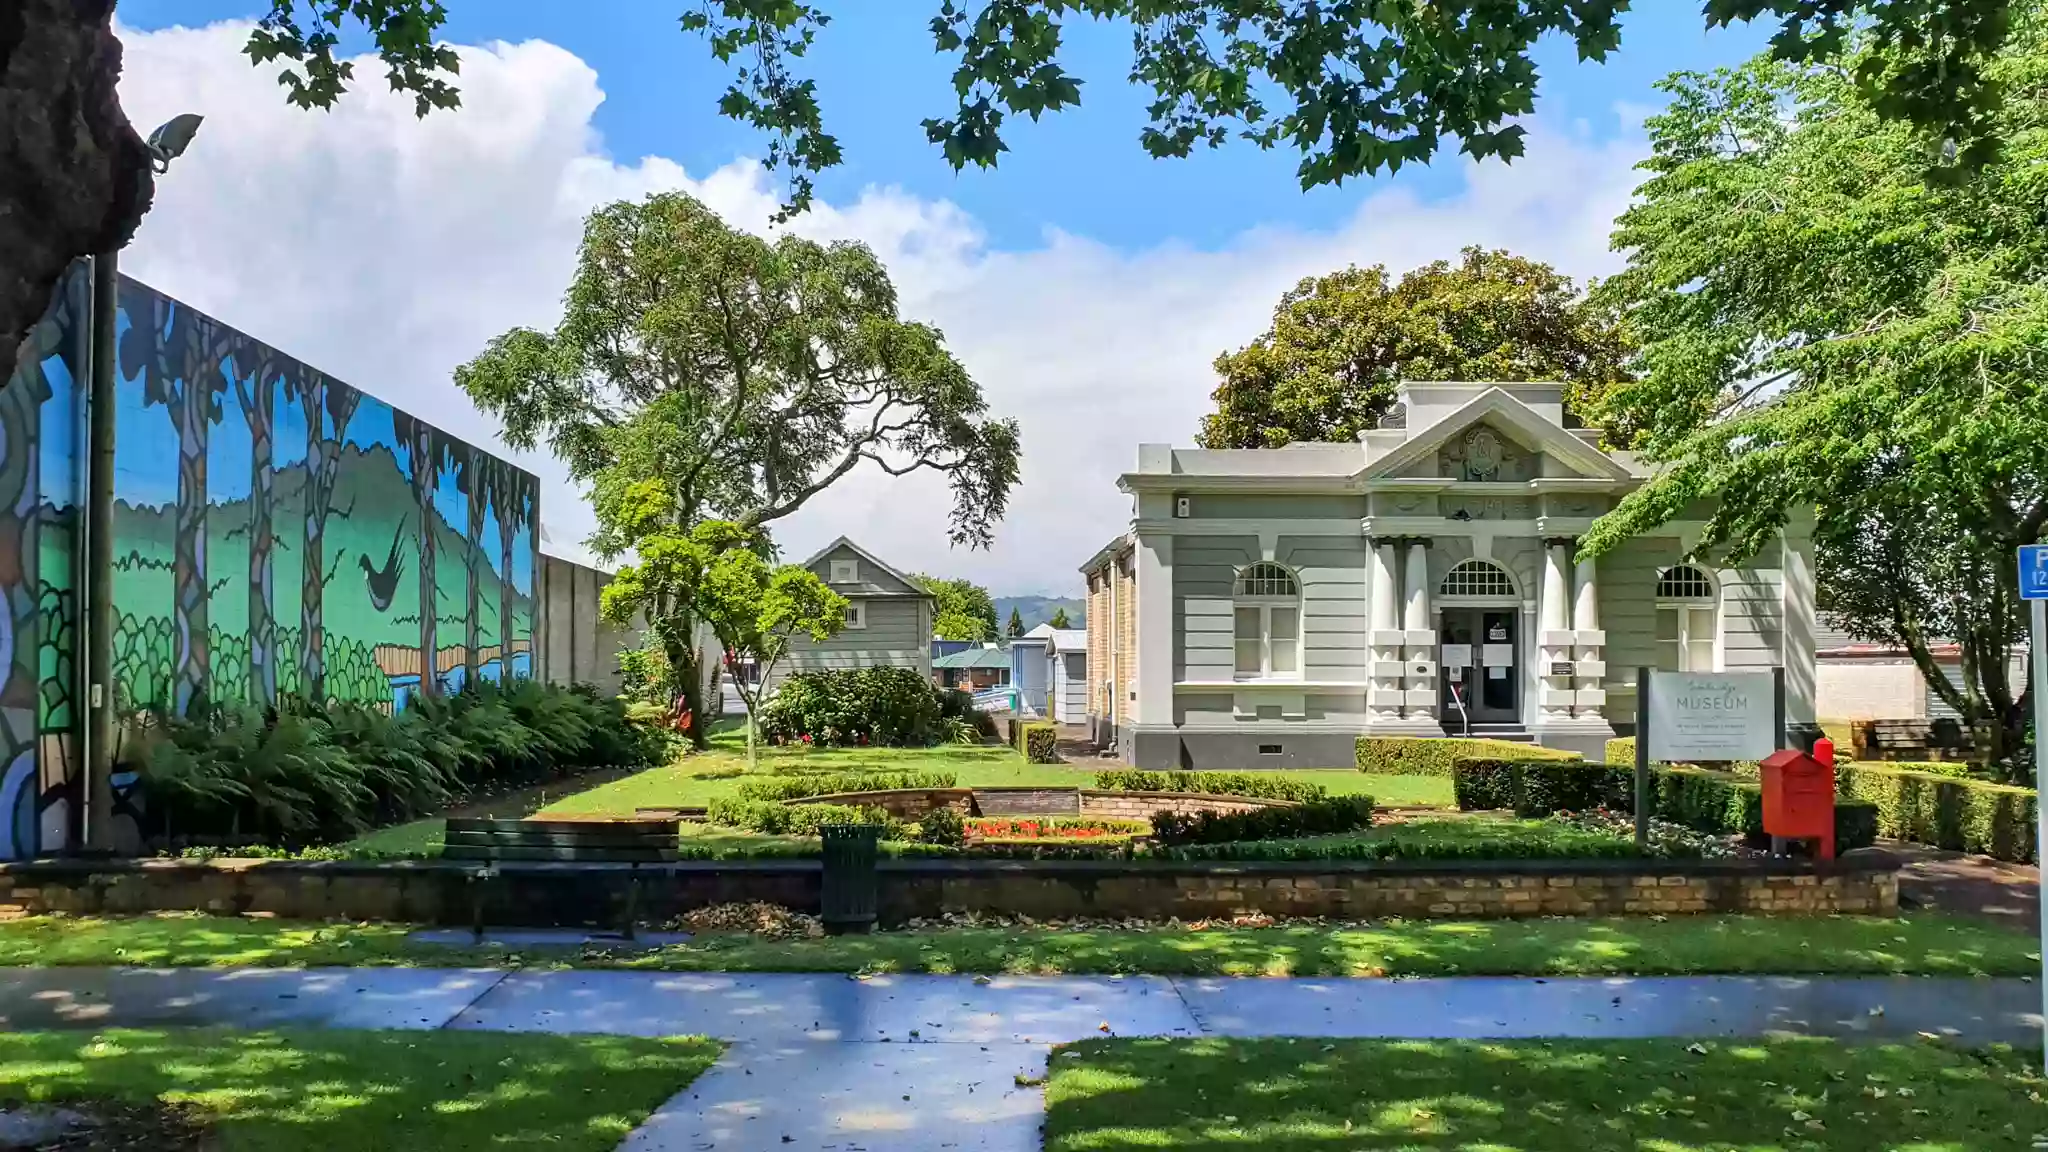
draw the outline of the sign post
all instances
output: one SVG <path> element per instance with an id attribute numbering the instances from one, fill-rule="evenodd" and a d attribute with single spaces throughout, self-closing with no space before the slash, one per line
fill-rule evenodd
<path id="1" fill-rule="evenodd" d="M 2048 776 L 2048 543 L 2021 546 L 2018 552 L 2020 597 L 2028 604 L 2030 616 L 2030 665 L 2029 689 L 2033 705 L 2033 739 L 2035 784 L 2038 790 Z M 2042 922 L 2044 1019 L 2048 1019 L 2048 917 Z M 2048 812 L 2041 812 L 2037 819 L 2037 861 L 2048 859 L 2040 853 L 2048 847 Z M 2044 893 L 2044 910 L 2048 910 L 2048 893 Z"/>
<path id="2" fill-rule="evenodd" d="M 1781 747 L 1783 720 L 1781 669 L 1768 673 L 1727 673 L 1638 670 L 1636 829 L 1638 851 L 1647 851 L 1650 766 L 1655 763 L 1761 760 Z"/>

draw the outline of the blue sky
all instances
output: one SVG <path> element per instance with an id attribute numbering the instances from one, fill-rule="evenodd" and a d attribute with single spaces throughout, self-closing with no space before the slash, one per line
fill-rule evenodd
<path id="1" fill-rule="evenodd" d="M 1067 22 L 1068 68 L 1085 80 L 1082 105 L 1033 124 L 1015 121 L 1007 134 L 1011 149 L 995 172 L 954 173 L 923 136 L 920 120 L 949 110 L 951 58 L 933 52 L 927 28 L 936 0 L 873 0 L 826 28 L 807 66 L 818 83 L 829 128 L 841 139 L 847 161 L 819 184 L 825 199 L 843 202 L 868 185 L 895 185 L 923 199 L 949 199 L 973 216 L 997 248 L 1035 244 L 1052 227 L 1123 248 L 1176 243 L 1211 249 L 1252 226 L 1319 229 L 1333 226 L 1355 210 L 1364 188 L 1385 187 L 1385 179 L 1302 193 L 1295 177 L 1296 153 L 1238 145 L 1179 161 L 1153 161 L 1137 144 L 1148 93 L 1125 82 L 1130 56 L 1128 28 L 1077 20 Z M 446 36 L 460 44 L 540 38 L 570 50 L 597 70 L 607 98 L 592 120 L 612 155 L 624 159 L 661 154 L 700 174 L 764 149 L 757 133 L 717 115 L 713 105 L 727 78 L 700 38 L 680 31 L 673 3 L 563 3 L 559 0 L 453 0 Z M 1708 33 L 1697 7 L 1666 2 L 1627 15 L 1622 48 L 1604 64 L 1578 63 L 1574 46 L 1556 39 L 1540 46 L 1540 120 L 1581 129 L 1595 143 L 1626 130 L 1628 113 L 1661 103 L 1651 85 L 1672 70 L 1732 64 L 1763 48 L 1769 30 L 1745 26 Z M 142 29 L 251 17 L 258 8 L 247 0 L 122 0 L 123 23 Z M 1438 163 L 1390 181 L 1427 199 L 1454 189 L 1457 164 Z M 382 86 L 381 77 L 359 68 L 362 84 Z"/>
<path id="2" fill-rule="evenodd" d="M 1143 443 L 1188 443 L 1210 405 L 1214 357 L 1258 336 L 1280 295 L 1301 278 L 1377 262 L 1397 273 L 1476 245 L 1511 249 L 1583 280 L 1619 266 L 1607 240 L 1646 150 L 1639 119 L 1664 103 L 1652 85 L 1671 71 L 1734 64 L 1763 48 L 1769 29 L 1705 30 L 1697 7 L 1659 4 L 1627 17 L 1623 46 L 1606 65 L 1582 64 L 1562 41 L 1540 46 L 1541 93 L 1524 160 L 1474 164 L 1451 149 L 1430 166 L 1303 194 L 1293 153 L 1237 145 L 1182 161 L 1152 161 L 1138 145 L 1147 94 L 1128 85 L 1128 29 L 1070 22 L 1068 66 L 1086 81 L 1081 108 L 1013 126 L 1000 168 L 955 174 L 922 135 L 921 119 L 948 113 L 951 61 L 932 50 L 926 25 L 939 0 L 873 0 L 825 31 L 809 65 L 848 162 L 820 179 L 817 210 L 789 227 L 809 239 L 865 241 L 888 266 L 904 316 L 938 326 L 997 414 L 1022 423 L 1022 480 L 990 551 L 954 550 L 945 539 L 949 494 L 931 473 L 896 480 L 859 468 L 775 529 L 785 553 L 804 556 L 844 533 L 899 568 L 973 578 L 1000 594 L 1073 593 L 1079 564 L 1130 521 L 1116 481 Z M 215 23 L 259 15 L 263 0 L 122 0 L 124 106 L 144 129 L 179 111 L 207 116 L 191 152 L 158 186 L 156 204 L 123 261 L 123 270 L 303 360 L 482 446 L 500 430 L 452 385 L 452 371 L 511 326 L 553 326 L 587 212 L 602 204 L 672 189 L 696 196 L 736 227 L 765 233 L 780 189 L 752 165 L 766 141 L 714 110 L 728 74 L 675 19 L 683 3 L 454 0 L 446 37 L 464 50 L 463 110 L 419 120 L 386 89 L 375 60 L 357 60 L 358 89 L 331 113 L 288 109 L 273 78 L 247 66 L 245 29 Z M 515 455 L 541 478 L 546 550 L 582 560 L 594 517 L 560 465 L 543 450 Z"/>

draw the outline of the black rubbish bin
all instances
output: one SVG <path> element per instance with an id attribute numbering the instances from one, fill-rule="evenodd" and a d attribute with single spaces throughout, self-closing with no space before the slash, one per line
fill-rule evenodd
<path id="1" fill-rule="evenodd" d="M 830 934 L 864 934 L 872 930 L 877 920 L 878 890 L 877 864 L 882 826 L 870 824 L 837 824 L 821 826 L 822 848 L 821 907 L 824 929 Z"/>

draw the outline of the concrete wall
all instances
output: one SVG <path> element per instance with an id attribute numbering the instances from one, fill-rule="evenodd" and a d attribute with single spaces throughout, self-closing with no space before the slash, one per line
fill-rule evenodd
<path id="1" fill-rule="evenodd" d="M 598 615 L 599 596 L 611 575 L 560 557 L 543 554 L 540 575 L 539 676 L 547 682 L 561 684 L 588 683 L 611 695 L 622 690 L 617 653 L 641 643 L 641 631 L 602 624 Z"/>

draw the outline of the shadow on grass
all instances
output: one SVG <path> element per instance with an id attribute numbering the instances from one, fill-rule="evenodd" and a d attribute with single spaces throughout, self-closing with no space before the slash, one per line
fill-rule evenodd
<path id="1" fill-rule="evenodd" d="M 1840 917 L 1788 918 L 1695 917 L 1658 921 L 1645 919 L 1397 922 L 1370 926 L 1178 929 L 1140 931 L 966 928 L 881 933 L 869 937 L 776 941 L 745 937 L 712 937 L 618 962 L 631 967 L 750 970 L 1048 974 L 1125 973 L 1207 976 L 1423 976 L 1468 975 L 1908 974 L 1960 976 L 2025 975 L 2038 971 L 2038 948 L 2029 936 L 1938 916 L 1897 919 Z"/>
<path id="2" fill-rule="evenodd" d="M 1859 1152 L 1882 1147 L 1950 1151 L 2020 1148 L 2044 1125 L 2037 1061 L 2010 1050 L 1967 1052 L 1934 1045 L 1848 1045 L 1825 1041 L 1688 1044 L 1684 1041 L 1525 1042 L 1241 1040 L 1093 1040 L 1056 1052 L 1047 1091 L 1047 1152 L 1121 1152 L 1171 1147 L 1182 1152 L 1352 1150 L 1511 1150 L 1515 1152 L 1684 1151 L 1791 1148 Z"/>
<path id="3" fill-rule="evenodd" d="M 645 952 L 591 950 L 571 956 L 413 942 L 407 924 L 317 924 L 190 915 L 125 918 L 35 918 L 0 924 L 0 966 L 127 965 L 187 966 L 464 965 L 567 965 L 685 971 L 801 971 L 890 973 L 1151 974 L 1202 976 L 1369 976 L 1782 974 L 2022 976 L 2039 973 L 2038 943 L 2029 935 L 1954 917 L 1700 917 L 1491 921 L 1389 921 L 1370 925 L 1120 929 L 960 927 L 886 932 L 864 937 L 776 940 L 747 935 L 707 935 L 692 942 Z"/>
<path id="4" fill-rule="evenodd" d="M 433 1149 L 439 1152 L 516 1148 L 609 1151 L 661 1103 L 692 1081 L 715 1061 L 720 1045 L 704 1039 L 645 1040 L 620 1037 L 397 1032 L 249 1032 L 200 1030 L 17 1033 L 0 1035 L 0 1097 L 36 1101 L 111 1100 L 181 1104 L 215 1123 L 219 1146 L 237 1152 L 380 1152 L 387 1149 Z"/>

